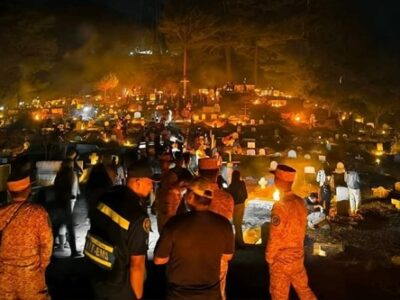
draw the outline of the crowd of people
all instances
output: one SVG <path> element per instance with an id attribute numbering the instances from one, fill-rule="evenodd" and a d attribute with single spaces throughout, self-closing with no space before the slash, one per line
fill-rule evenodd
<path id="1" fill-rule="evenodd" d="M 90 225 L 83 251 L 87 264 L 92 270 L 91 282 L 95 299 L 142 299 L 145 278 L 149 233 L 152 228 L 148 213 L 152 211 L 156 214 L 160 236 L 154 251 L 154 263 L 158 265 L 167 264 L 167 299 L 226 299 L 225 289 L 229 263 L 237 249 L 245 246 L 242 230 L 244 203 L 247 198 L 246 184 L 241 179 L 239 170 L 233 171 L 230 186 L 220 176 L 220 160 L 207 157 L 198 160 L 198 172 L 188 169 L 188 156 L 178 151 L 160 154 L 156 163 L 161 171 L 161 176 L 156 176 L 149 157 L 138 157 L 126 160 L 125 168 L 113 156 L 105 155 L 91 170 L 85 189 Z M 11 199 L 10 203 L 0 208 L 0 228 L 2 233 L 0 251 L 0 299 L 44 299 L 48 297 L 44 274 L 53 250 L 53 242 L 59 250 L 65 248 L 68 240 L 72 258 L 83 255 L 76 247 L 73 215 L 74 205 L 80 193 L 77 179 L 81 170 L 76 162 L 77 152 L 71 149 L 63 162 L 54 182 L 54 201 L 41 200 L 43 206 L 29 202 L 31 190 L 29 162 L 15 160 L 7 185 Z M 304 201 L 291 191 L 295 171 L 288 166 L 278 165 L 275 174 L 275 184 L 282 192 L 282 199 L 273 206 L 270 234 L 265 253 L 270 272 L 270 292 L 273 299 L 287 299 L 290 285 L 294 286 L 301 299 L 316 299 L 308 285 L 303 262 L 304 256 L 303 244 L 307 219 L 307 210 Z M 118 173 L 123 173 L 122 178 L 118 178 Z M 155 190 L 155 197 L 150 196 Z"/>

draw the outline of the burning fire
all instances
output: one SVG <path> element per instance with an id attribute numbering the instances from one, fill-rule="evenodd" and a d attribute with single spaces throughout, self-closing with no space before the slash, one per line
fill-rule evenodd
<path id="1" fill-rule="evenodd" d="M 275 201 L 279 201 L 280 199 L 280 191 L 277 189 L 276 189 L 273 194 L 273 200 Z"/>

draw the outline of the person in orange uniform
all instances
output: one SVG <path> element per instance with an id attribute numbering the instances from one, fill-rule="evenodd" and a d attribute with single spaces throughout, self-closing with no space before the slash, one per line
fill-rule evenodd
<path id="1" fill-rule="evenodd" d="M 221 215 L 228 219 L 229 221 L 233 221 L 234 201 L 232 195 L 222 189 L 219 188 L 217 182 L 217 177 L 219 173 L 219 169 L 218 160 L 214 158 L 203 158 L 198 160 L 199 175 L 207 179 L 211 182 L 213 189 L 213 200 L 209 206 L 209 210 Z"/>
<path id="2" fill-rule="evenodd" d="M 29 176 L 12 173 L 7 183 L 7 188 L 12 200 L 10 203 L 0 209 L 0 229 L 2 233 L 0 249 L 0 299 L 48 299 L 48 293 L 45 280 L 45 271 L 50 261 L 53 245 L 53 240 L 52 231 L 47 212 L 41 206 L 27 202 L 31 192 L 30 180 Z M 13 167 L 12 170 L 17 169 Z"/>
<path id="3" fill-rule="evenodd" d="M 296 171 L 291 167 L 284 165 L 278 165 L 275 174 L 275 185 L 280 191 L 280 200 L 274 204 L 272 211 L 270 233 L 266 249 L 266 260 L 269 265 L 270 275 L 270 293 L 273 300 L 289 299 L 289 294 L 290 286 L 292 284 L 301 300 L 317 299 L 308 284 L 308 279 L 304 265 L 304 246 L 303 246 L 307 221 L 307 211 L 303 199 L 292 192 L 291 188 L 295 177 Z"/>

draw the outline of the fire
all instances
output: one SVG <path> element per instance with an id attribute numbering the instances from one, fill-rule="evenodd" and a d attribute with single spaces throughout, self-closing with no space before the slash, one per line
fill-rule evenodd
<path id="1" fill-rule="evenodd" d="M 279 201 L 280 199 L 280 191 L 277 189 L 276 189 L 273 194 L 273 200 L 275 201 Z"/>

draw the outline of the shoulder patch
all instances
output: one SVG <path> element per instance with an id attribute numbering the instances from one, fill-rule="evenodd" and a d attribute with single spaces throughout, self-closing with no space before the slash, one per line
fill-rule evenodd
<path id="1" fill-rule="evenodd" d="M 143 228 L 146 233 L 149 233 L 151 230 L 151 222 L 149 218 L 145 218 L 143 221 Z"/>
<path id="2" fill-rule="evenodd" d="M 280 217 L 277 215 L 272 215 L 271 221 L 272 225 L 277 226 L 280 224 Z"/>

